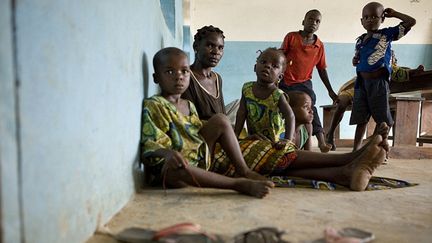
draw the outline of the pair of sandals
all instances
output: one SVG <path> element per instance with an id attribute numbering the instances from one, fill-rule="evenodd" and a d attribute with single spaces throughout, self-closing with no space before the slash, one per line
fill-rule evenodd
<path id="1" fill-rule="evenodd" d="M 199 225 L 191 223 L 181 223 L 156 231 L 140 228 L 128 228 L 117 234 L 112 234 L 111 236 L 120 242 L 131 243 L 195 243 L 225 243 L 229 242 L 236 243 L 288 243 L 281 238 L 284 232 L 272 227 L 265 227 L 259 228 L 242 233 L 234 237 L 234 239 L 228 239 L 221 236 L 207 233 L 201 229 Z"/>

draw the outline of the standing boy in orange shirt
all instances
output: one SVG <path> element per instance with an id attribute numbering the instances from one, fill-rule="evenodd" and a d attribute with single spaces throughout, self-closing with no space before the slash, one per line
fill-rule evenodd
<path id="1" fill-rule="evenodd" d="M 326 69 L 324 46 L 318 37 L 313 33 L 318 30 L 321 20 L 321 13 L 317 10 L 309 10 L 306 14 L 302 24 L 305 28 L 302 30 L 288 33 L 285 37 L 281 47 L 285 54 L 287 59 L 287 67 L 284 74 L 284 80 L 280 82 L 279 87 L 286 92 L 293 91 L 302 91 L 308 94 L 312 100 L 312 107 L 314 114 L 314 118 L 312 123 L 313 127 L 313 134 L 317 137 L 319 149 L 323 152 L 328 152 L 332 146 L 325 142 L 324 132 L 315 106 L 316 100 L 316 96 L 312 84 L 312 72 L 315 65 L 317 69 L 320 77 L 327 89 L 330 97 L 336 102 L 337 96 L 331 86 Z"/>

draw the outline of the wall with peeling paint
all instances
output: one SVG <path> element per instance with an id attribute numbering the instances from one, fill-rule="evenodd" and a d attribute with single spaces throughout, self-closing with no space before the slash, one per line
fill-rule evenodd
<path id="1" fill-rule="evenodd" d="M 141 104 L 143 97 L 155 94 L 157 89 L 152 80 L 152 56 L 161 48 L 167 46 L 182 47 L 182 0 L 172 0 L 175 11 L 166 13 L 176 19 L 175 28 L 170 31 L 165 22 L 159 1 L 152 0 L 108 1 L 89 1 L 21 0 L 16 2 L 16 8 L 11 10 L 10 1 L 1 1 L 1 13 L 0 24 L 2 28 L 0 56 L 1 66 L 0 126 L 1 136 L 0 153 L 1 157 L 1 199 L 3 226 L 5 242 L 20 242 L 19 237 L 26 242 L 82 242 L 92 234 L 98 225 L 104 223 L 124 206 L 134 193 L 134 168 L 137 162 L 140 127 Z M 16 25 L 16 76 L 13 72 L 12 31 L 11 17 L 14 13 Z M 18 213 L 18 199 L 21 195 L 22 217 L 17 214 L 8 216 L 7 212 Z M 18 94 L 18 104 L 14 103 L 14 92 Z M 18 121 L 13 115 L 17 104 Z M 19 137 L 15 136 L 15 128 L 19 129 Z M 15 86 L 14 79 L 19 79 L 19 86 Z"/>

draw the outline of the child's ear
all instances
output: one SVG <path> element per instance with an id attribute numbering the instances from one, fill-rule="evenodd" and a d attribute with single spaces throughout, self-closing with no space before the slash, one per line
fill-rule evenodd
<path id="1" fill-rule="evenodd" d="M 154 73 L 152 74 L 154 83 L 157 83 L 155 84 L 159 83 L 158 78 L 156 73 Z"/>
<path id="2" fill-rule="evenodd" d="M 279 76 L 279 80 L 282 81 L 284 76 L 285 75 L 281 74 Z"/>

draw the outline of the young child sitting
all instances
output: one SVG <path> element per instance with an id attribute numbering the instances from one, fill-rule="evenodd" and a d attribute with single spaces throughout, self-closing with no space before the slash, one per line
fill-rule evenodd
<path id="1" fill-rule="evenodd" d="M 284 92 L 277 87 L 277 83 L 282 79 L 284 70 L 286 65 L 285 57 L 282 51 L 275 48 L 269 48 L 260 53 L 255 64 L 254 69 L 258 81 L 245 83 L 242 89 L 242 93 L 239 110 L 237 112 L 235 127 L 235 133 L 238 138 L 246 120 L 249 139 L 267 139 L 274 143 L 276 147 L 282 148 L 286 144 L 287 140 L 292 140 L 294 131 L 294 114 L 285 96 Z M 280 139 L 282 134 L 284 134 L 284 139 Z"/>
<path id="2" fill-rule="evenodd" d="M 329 181 L 347 186 L 353 190 L 364 190 L 375 168 L 384 161 L 385 149 L 383 142 L 387 132 L 385 123 L 379 134 L 363 149 L 354 153 L 340 154 L 325 154 L 301 150 L 297 148 L 310 149 L 310 136 L 312 128 L 311 123 L 313 116 L 311 109 L 312 100 L 307 94 L 297 91 L 292 93 L 293 97 L 289 98 L 295 108 L 291 109 L 289 104 L 283 104 L 286 99 L 275 86 L 276 81 L 283 70 L 284 59 L 280 51 L 270 47 L 259 55 L 255 69 L 257 76 L 257 81 L 244 84 L 240 106 L 236 120 L 235 132 L 237 136 L 247 119 L 249 138 L 239 141 L 240 147 L 246 162 L 251 169 L 263 175 L 269 176 L 276 175 L 284 175 Z M 280 121 L 280 115 L 278 105 L 282 102 L 284 108 L 299 115 L 295 118 L 296 135 L 291 135 L 292 140 L 279 140 L 280 128 L 284 125 Z M 227 163 L 217 163 L 217 170 L 226 175 L 233 175 L 233 168 L 227 167 Z M 215 158 L 224 157 L 224 151 L 215 154 Z M 308 129 L 302 129 L 302 124 L 307 124 Z M 295 124 L 285 122 L 286 126 Z"/>
<path id="3" fill-rule="evenodd" d="M 150 185 L 165 184 L 169 187 L 183 187 L 188 185 L 236 190 L 241 193 L 261 198 L 267 195 L 274 184 L 255 172 L 251 171 L 247 166 L 242 155 L 235 135 L 227 118 L 222 114 L 213 115 L 204 126 L 200 120 L 193 103 L 179 97 L 187 88 L 190 81 L 190 72 L 188 59 L 185 53 L 179 49 L 171 47 L 158 51 L 154 57 L 153 64 L 155 72 L 153 75 L 155 83 L 159 84 L 162 93 L 144 100 L 142 115 L 141 150 L 141 156 L 148 174 Z M 244 177 L 232 178 L 211 172 L 216 162 L 213 157 L 216 143 L 220 144 L 228 156 L 227 160 L 235 169 L 236 175 Z"/>
<path id="4" fill-rule="evenodd" d="M 361 147 L 361 143 L 366 129 L 368 121 L 371 115 L 378 124 L 385 122 L 389 126 L 393 125 L 393 120 L 390 113 L 389 100 L 389 82 L 391 71 L 390 58 L 391 60 L 391 42 L 399 39 L 407 33 L 416 22 L 414 18 L 389 8 L 385 9 L 382 4 L 375 2 L 370 2 L 363 8 L 361 22 L 367 33 L 362 35 L 357 39 L 355 55 L 353 59 L 353 65 L 356 66 L 357 78 L 355 86 L 353 105 L 350 121 L 350 125 L 357 124 L 354 141 L 353 151 L 357 150 Z M 403 21 L 394 27 L 379 29 L 380 25 L 384 21 L 385 17 L 395 17 Z"/>
<path id="5" fill-rule="evenodd" d="M 287 93 L 290 98 L 289 103 L 294 113 L 295 117 L 295 130 L 294 137 L 293 141 L 299 150 L 311 150 L 312 146 L 312 140 L 311 142 L 312 132 L 312 121 L 314 117 L 312 107 L 312 101 L 310 97 L 307 93 L 300 91 L 291 91 Z"/>
<path id="6" fill-rule="evenodd" d="M 374 136 L 367 145 L 355 152 L 343 154 L 324 154 L 307 151 L 296 151 L 292 142 L 288 142 L 285 147 L 295 149 L 275 149 L 269 140 L 244 140 L 240 142 L 241 150 L 228 120 L 224 115 L 218 114 L 211 117 L 205 125 L 202 124 L 192 103 L 180 98 L 189 83 L 189 73 L 188 60 L 186 54 L 177 48 L 165 48 L 158 52 L 153 59 L 153 63 L 155 72 L 153 76 L 156 83 L 160 84 L 161 94 L 145 100 L 143 106 L 141 140 L 141 157 L 144 162 L 152 184 L 165 184 L 171 187 L 183 187 L 189 185 L 207 187 L 230 189 L 260 198 L 265 196 L 274 185 L 249 169 L 268 175 L 273 174 L 281 174 L 320 180 L 324 180 L 344 185 L 353 190 L 360 191 L 365 190 L 374 170 L 384 161 L 385 155 L 383 140 L 387 135 L 384 122 L 382 133 Z M 237 176 L 242 176 L 247 178 L 231 178 L 210 171 L 232 175 L 233 170 Z M 223 150 L 218 151 L 216 143 L 220 144 Z"/>

